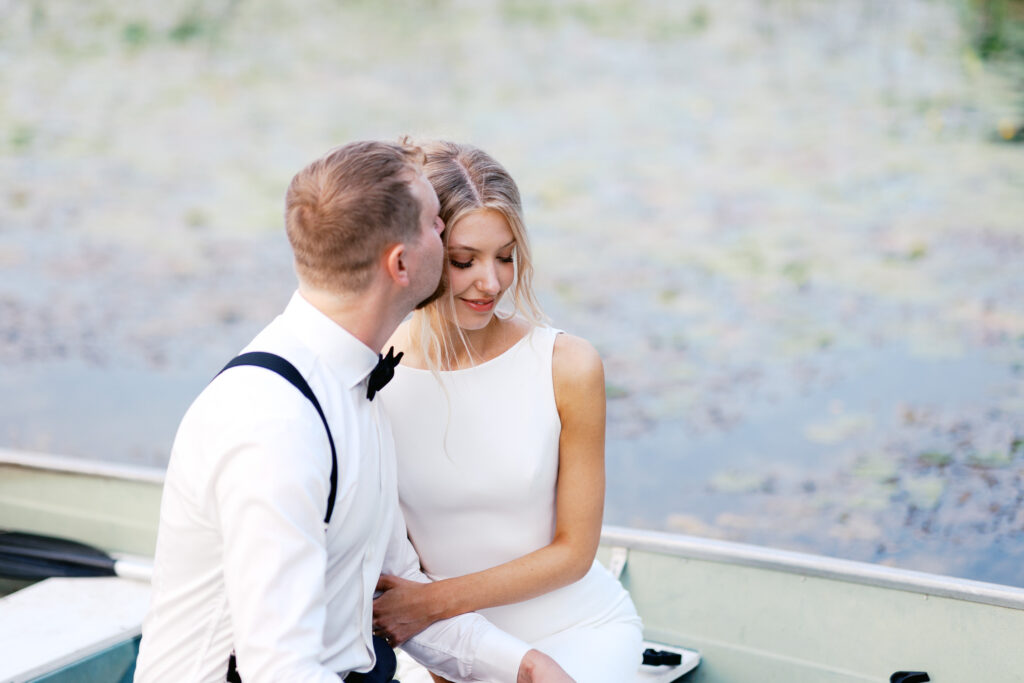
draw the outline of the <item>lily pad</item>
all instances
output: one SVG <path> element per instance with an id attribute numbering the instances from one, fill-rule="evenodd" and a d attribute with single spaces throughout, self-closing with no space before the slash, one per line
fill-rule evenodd
<path id="1" fill-rule="evenodd" d="M 1010 464 L 1013 458 L 1010 452 L 998 450 L 1000 451 L 975 452 L 968 457 L 968 462 L 973 466 L 985 468 L 996 468 L 1003 467 Z"/>
<path id="2" fill-rule="evenodd" d="M 928 510 L 936 508 L 946 488 L 946 483 L 944 478 L 937 476 L 923 476 L 921 477 L 910 477 L 902 480 L 902 486 L 908 495 L 911 504 L 920 509 Z"/>
<path id="3" fill-rule="evenodd" d="M 717 473 L 709 481 L 710 488 L 714 491 L 724 493 L 751 493 L 771 488 L 771 477 L 760 473 L 731 470 Z"/>
<path id="4" fill-rule="evenodd" d="M 870 431 L 874 425 L 874 419 L 868 415 L 850 415 L 841 415 L 833 419 L 809 424 L 803 430 L 806 438 L 812 442 L 824 444 L 838 444 L 860 434 Z"/>
<path id="5" fill-rule="evenodd" d="M 882 529 L 868 514 L 854 514 L 848 515 L 844 514 L 837 524 L 832 526 L 829 531 L 829 536 L 846 541 L 873 541 L 882 537 Z"/>
<path id="6" fill-rule="evenodd" d="M 876 454 L 859 458 L 851 469 L 856 476 L 863 478 L 881 482 L 890 481 L 899 475 L 899 467 L 894 457 L 888 456 L 884 454 Z"/>
<path id="7" fill-rule="evenodd" d="M 606 383 L 606 396 L 608 400 L 628 397 L 630 394 L 629 390 L 624 387 L 610 383 Z"/>
<path id="8" fill-rule="evenodd" d="M 922 453 L 918 456 L 918 460 L 921 464 L 929 466 L 945 467 L 953 462 L 954 458 L 950 453 L 939 451 L 930 450 Z"/>

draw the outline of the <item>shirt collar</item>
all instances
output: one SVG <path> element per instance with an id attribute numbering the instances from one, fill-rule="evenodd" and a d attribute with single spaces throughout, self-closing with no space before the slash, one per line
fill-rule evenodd
<path id="1" fill-rule="evenodd" d="M 300 337 L 307 346 L 321 357 L 347 388 L 353 388 L 365 379 L 378 362 L 378 354 L 306 300 L 297 290 L 282 314 L 289 328 Z"/>

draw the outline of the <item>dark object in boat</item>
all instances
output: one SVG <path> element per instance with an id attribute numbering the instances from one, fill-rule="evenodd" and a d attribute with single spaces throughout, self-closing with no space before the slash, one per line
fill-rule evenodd
<path id="1" fill-rule="evenodd" d="M 925 683 L 931 680 L 929 676 L 926 672 L 898 671 L 891 675 L 890 679 L 890 683 Z"/>
<path id="2" fill-rule="evenodd" d="M 683 657 L 678 653 L 661 650 L 656 650 L 652 648 L 647 648 L 643 653 L 643 665 L 652 666 L 677 666 L 681 664 Z"/>
<path id="3" fill-rule="evenodd" d="M 39 580 L 51 577 L 115 576 L 115 560 L 101 550 L 75 541 L 42 535 L 8 531 L 0 531 L 0 576 L 14 579 Z"/>

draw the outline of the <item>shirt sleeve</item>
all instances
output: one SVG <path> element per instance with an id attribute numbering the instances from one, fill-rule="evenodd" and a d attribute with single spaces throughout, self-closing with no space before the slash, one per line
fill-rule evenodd
<path id="1" fill-rule="evenodd" d="M 245 683 L 261 683 L 282 680 L 324 683 L 339 683 L 338 675 L 322 666 L 319 660 L 326 618 L 325 592 L 326 540 L 322 522 L 328 490 L 328 475 L 322 458 L 296 457 L 308 452 L 323 453 L 328 449 L 320 422 L 304 428 L 303 417 L 277 414 L 251 417 L 223 427 L 216 454 L 219 459 L 210 483 L 223 541 L 223 574 L 239 671 Z"/>
<path id="2" fill-rule="evenodd" d="M 496 683 L 515 683 L 522 659 L 531 648 L 529 644 L 499 629 L 477 613 L 469 613 L 436 622 L 402 645 L 403 649 L 423 666 L 455 683 L 491 682 Z M 419 568 L 419 559 L 407 535 L 404 519 L 400 510 L 396 510 L 395 520 L 389 541 L 383 572 L 423 583 L 429 581 Z"/>

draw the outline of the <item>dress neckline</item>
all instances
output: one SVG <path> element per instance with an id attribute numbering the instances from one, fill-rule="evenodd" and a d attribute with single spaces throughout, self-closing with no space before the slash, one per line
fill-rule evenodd
<path id="1" fill-rule="evenodd" d="M 542 329 L 542 325 L 534 325 L 519 339 L 507 349 L 492 358 L 480 363 L 466 367 L 449 370 L 441 370 L 437 372 L 442 374 L 459 373 L 463 373 L 480 369 L 486 367 L 495 363 L 509 355 L 521 345 L 533 336 L 538 330 Z M 409 366 L 405 366 L 400 364 L 397 369 L 425 373 L 433 373 L 429 368 L 416 368 Z"/>

